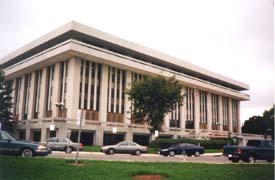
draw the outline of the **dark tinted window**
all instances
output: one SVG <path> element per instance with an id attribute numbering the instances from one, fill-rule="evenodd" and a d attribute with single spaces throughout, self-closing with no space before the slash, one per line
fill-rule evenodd
<path id="1" fill-rule="evenodd" d="M 263 141 L 263 146 L 266 147 L 272 147 L 270 148 L 274 147 L 274 143 L 271 141 Z"/>
<path id="2" fill-rule="evenodd" d="M 247 144 L 247 146 L 261 147 L 261 141 L 255 140 L 249 140 Z"/>

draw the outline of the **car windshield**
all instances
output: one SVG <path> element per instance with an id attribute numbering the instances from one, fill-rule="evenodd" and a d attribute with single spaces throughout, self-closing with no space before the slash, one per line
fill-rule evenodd
<path id="1" fill-rule="evenodd" d="M 11 140 L 20 140 L 17 136 L 10 132 L 9 133 L 5 133 L 6 136 Z"/>
<path id="2" fill-rule="evenodd" d="M 168 148 L 173 148 L 178 146 L 180 144 L 175 144 L 171 146 Z"/>

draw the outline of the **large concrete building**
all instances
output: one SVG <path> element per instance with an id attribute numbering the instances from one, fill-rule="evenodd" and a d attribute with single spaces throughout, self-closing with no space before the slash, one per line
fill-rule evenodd
<path id="1" fill-rule="evenodd" d="M 82 109 L 84 113 L 83 120 L 83 132 L 81 138 L 84 143 L 97 145 L 108 144 L 121 140 L 133 140 L 142 144 L 146 144 L 154 137 L 150 135 L 147 124 L 135 122 L 130 109 L 131 103 L 125 93 L 126 89 L 131 87 L 131 83 L 141 80 L 146 76 L 153 76 L 159 74 L 168 77 L 175 76 L 184 87 L 181 93 L 186 95 L 182 106 L 175 104 L 175 110 L 164 117 L 163 132 L 160 132 L 160 136 L 172 138 L 180 137 L 201 138 L 226 138 L 230 135 L 237 135 L 241 134 L 240 119 L 240 101 L 249 100 L 249 96 L 241 91 L 248 90 L 248 85 L 198 67 L 192 64 L 162 53 L 108 34 L 75 22 L 70 22 L 8 55 L 0 60 L 0 68 L 4 69 L 7 80 L 12 80 L 14 90 L 12 94 L 14 106 L 12 110 L 15 118 L 18 122 L 18 132 L 21 138 L 37 141 L 43 141 L 50 136 L 66 136 L 70 135 L 73 140 L 76 136 L 79 126 L 77 122 L 78 110 Z M 115 127 L 117 132 L 112 132 Z M 50 131 L 50 127 L 55 128 Z"/>

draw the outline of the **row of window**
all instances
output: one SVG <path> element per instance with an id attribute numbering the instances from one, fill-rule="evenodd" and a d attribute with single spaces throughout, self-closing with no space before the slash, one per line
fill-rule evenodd
<path id="1" fill-rule="evenodd" d="M 107 88 L 107 112 L 108 114 L 107 121 L 123 122 L 123 115 L 125 111 L 125 97 L 126 71 L 121 69 L 109 66 L 108 69 L 108 80 L 105 87 L 101 87 L 101 83 L 102 65 L 91 61 L 81 60 L 79 91 L 79 109 L 85 109 L 89 111 L 93 120 L 98 120 L 99 100 L 101 88 Z M 65 110 L 66 108 L 66 98 L 68 75 L 68 61 L 63 61 L 58 66 L 54 65 L 47 67 L 46 71 L 38 70 L 33 73 L 35 74 L 28 74 L 23 77 L 16 78 L 14 82 L 15 88 L 14 99 L 15 105 L 13 110 L 16 115 L 20 114 L 19 106 L 20 100 L 24 106 L 22 119 L 37 118 L 41 110 L 40 107 L 42 77 L 42 73 L 46 73 L 45 82 L 46 80 L 46 86 L 45 90 L 46 98 L 45 97 L 46 104 L 45 108 L 46 116 L 52 116 L 53 100 L 52 100 L 55 78 L 59 78 L 59 100 L 65 104 Z M 222 111 L 222 122 L 224 129 L 228 128 L 229 122 L 229 100 L 225 97 L 221 97 L 222 105 L 220 110 L 219 103 L 219 97 L 215 94 L 210 94 L 210 102 L 208 102 L 208 93 L 200 90 L 197 95 L 194 88 L 186 87 L 185 92 L 186 122 L 185 128 L 194 128 L 195 112 L 195 98 L 199 98 L 199 110 L 200 128 L 206 128 L 208 120 L 208 103 L 211 103 L 212 125 L 212 129 L 218 129 L 219 121 L 219 111 Z M 174 110 L 169 113 L 170 127 L 180 127 L 180 106 L 177 104 L 174 105 Z M 239 105 L 237 100 L 232 100 L 232 124 L 234 128 L 238 128 L 238 111 Z M 146 76 L 135 73 L 130 73 L 132 82 L 143 80 Z M 30 100 L 30 96 L 33 96 L 33 103 L 32 110 L 29 110 L 31 104 Z M 30 88 L 32 83 L 34 83 L 34 92 L 31 94 Z M 55 75 L 56 68 L 61 68 L 56 70 L 58 70 L 59 74 Z M 32 112 L 32 116 L 28 116 L 28 112 Z M 136 115 L 132 113 L 132 118 Z M 23 97 L 20 96 L 23 92 Z"/>

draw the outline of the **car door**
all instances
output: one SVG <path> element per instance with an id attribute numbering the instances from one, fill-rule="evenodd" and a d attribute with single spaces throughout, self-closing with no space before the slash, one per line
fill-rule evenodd
<path id="1" fill-rule="evenodd" d="M 59 150 L 64 150 L 66 146 L 67 148 L 67 145 L 68 147 L 67 142 L 65 138 L 57 138 L 56 148 Z"/>
<path id="2" fill-rule="evenodd" d="M 51 147 L 51 150 L 59 150 L 57 147 L 57 138 L 51 138 L 47 140 L 47 145 L 50 149 Z"/>
<path id="3" fill-rule="evenodd" d="M 128 142 L 121 142 L 118 146 L 115 151 L 119 153 L 126 153 L 128 149 Z"/>
<path id="4" fill-rule="evenodd" d="M 5 137 L 4 132 L 0 132 L 0 154 L 10 154 L 12 153 L 11 144 L 7 138 Z"/>
<path id="5" fill-rule="evenodd" d="M 262 147 L 262 141 L 260 140 L 249 140 L 247 144 L 247 146 L 249 146 L 253 147 L 253 153 L 255 153 L 256 157 L 254 158 L 259 159 L 263 159 L 264 155 L 264 153 Z"/>
<path id="6" fill-rule="evenodd" d="M 263 149 L 262 147 L 263 154 L 263 158 L 266 160 L 270 159 L 274 159 L 274 145 L 273 141 L 263 141 Z"/>
<path id="7" fill-rule="evenodd" d="M 190 144 L 185 144 L 185 151 L 187 155 L 192 155 L 194 153 L 192 147 L 192 145 Z"/>
<path id="8" fill-rule="evenodd" d="M 138 150 L 138 145 L 137 144 L 132 142 L 128 142 L 128 148 L 127 153 L 131 153 L 131 154 L 136 152 L 137 148 Z"/>

